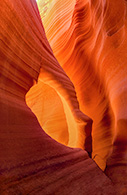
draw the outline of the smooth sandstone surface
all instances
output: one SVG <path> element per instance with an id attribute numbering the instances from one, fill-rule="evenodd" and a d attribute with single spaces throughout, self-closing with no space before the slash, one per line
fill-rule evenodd
<path id="1" fill-rule="evenodd" d="M 127 173 L 127 138 L 126 127 L 127 123 L 126 116 L 126 89 L 127 85 L 126 81 L 127 77 L 126 66 L 126 1 L 65 1 L 53 1 L 46 2 L 46 10 L 39 13 L 39 11 L 35 0 L 3 0 L 0 4 L 0 86 L 0 194 L 4 195 L 25 194 L 76 194 L 74 195 L 83 194 L 127 194 L 127 185 L 126 181 Z M 104 174 L 103 171 L 107 163 L 107 167 Z M 90 158 L 91 154 L 95 162 Z M 44 28 L 42 24 L 41 17 L 42 17 Z"/>

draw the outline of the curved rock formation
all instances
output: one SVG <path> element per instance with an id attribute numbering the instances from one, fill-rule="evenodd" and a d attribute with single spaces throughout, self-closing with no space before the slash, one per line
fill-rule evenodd
<path id="1" fill-rule="evenodd" d="M 119 2 L 101 1 L 65 1 L 61 4 L 62 1 L 48 1 L 52 4 L 46 10 L 46 16 L 42 11 L 47 36 L 52 48 L 52 50 L 47 40 L 35 0 L 3 0 L 0 5 L 1 16 L 0 17 L 0 23 L 1 27 L 0 32 L 0 139 L 0 194 L 66 194 L 115 194 L 126 193 L 126 183 L 125 179 L 126 161 L 126 119 L 125 104 L 126 92 L 126 69 L 125 65 L 126 61 L 126 56 L 124 50 L 126 47 L 126 16 L 125 18 L 126 5 L 124 1 Z M 113 152 L 108 161 L 106 173 L 113 180 L 118 188 L 116 192 L 111 181 L 88 155 L 91 155 L 91 146 L 93 145 L 92 152 L 92 156 L 99 166 L 104 170 L 111 146 L 113 141 Z M 56 139 L 70 146 L 84 148 L 88 152 L 77 148 L 70 148 L 57 142 L 46 134 L 40 126 L 40 124 Z M 38 120 L 26 104 L 25 99 L 32 110 L 36 113 Z M 58 136 L 54 135 L 55 129 L 59 132 Z M 91 126 L 92 128 L 92 144 L 91 141 Z M 124 171 L 123 178 L 120 170 Z M 65 137 L 62 137 L 63 133 L 67 133 Z M 119 181 L 122 177 L 122 184 Z M 114 13 L 117 16 L 115 20 Z M 117 9 L 109 9 L 115 7 Z"/>
<path id="2" fill-rule="evenodd" d="M 127 127 L 127 108 L 126 104 L 127 96 L 127 79 L 126 52 L 127 43 L 126 36 L 127 32 L 126 27 L 126 11 L 127 5 L 125 1 L 88 1 L 74 0 L 70 1 L 68 0 L 64 1 L 51 1 L 51 5 L 47 11 L 43 21 L 47 37 L 50 43 L 54 53 L 60 64 L 71 79 L 75 87 L 81 110 L 93 119 L 92 140 L 93 145 L 92 152 L 93 158 L 102 169 L 104 168 L 113 143 L 113 150 L 118 150 L 121 146 L 121 152 L 123 152 L 125 156 L 120 160 L 124 165 L 124 158 L 126 163 L 127 137 L 126 129 Z M 116 163 L 116 158 L 113 162 Z"/>

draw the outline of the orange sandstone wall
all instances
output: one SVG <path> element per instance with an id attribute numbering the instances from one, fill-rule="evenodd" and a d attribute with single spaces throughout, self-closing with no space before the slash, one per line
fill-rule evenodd
<path id="1" fill-rule="evenodd" d="M 112 151 L 112 155 L 113 160 L 109 160 L 111 164 L 116 162 L 118 155 L 122 156 L 118 163 L 126 163 L 127 141 L 127 103 L 126 105 L 127 97 L 127 60 L 126 56 L 127 44 L 127 19 L 126 14 L 127 4 L 125 0 L 117 1 L 113 0 L 111 1 L 107 0 L 105 1 L 101 0 L 97 1 L 87 0 L 83 1 L 79 0 L 64 0 L 66 1 L 59 0 L 53 1 L 48 1 L 48 4 L 45 16 L 40 3 L 42 1 L 38 1 L 38 4 L 43 21 L 47 37 L 55 55 L 55 56 L 73 83 L 75 87 L 81 111 L 93 119 L 92 136 L 92 157 L 103 170 L 105 168 L 107 159 Z"/>
<path id="2" fill-rule="evenodd" d="M 122 83 L 126 77 L 121 73 L 125 73 L 124 67 L 125 53 L 115 52 L 120 47 L 122 52 L 122 45 L 126 43 L 126 39 L 122 39 L 126 33 L 126 29 L 124 26 L 124 32 L 121 36 L 121 42 L 117 42 L 117 47 L 113 48 L 110 44 L 116 43 L 115 39 L 108 41 L 112 37 L 101 36 L 104 32 L 101 25 L 105 24 L 104 29 L 111 29 L 110 22 L 104 22 L 101 12 L 104 9 L 111 20 L 112 18 L 102 3 L 81 1 L 64 1 L 64 12 L 57 8 L 62 5 L 60 0 L 56 8 L 57 14 L 61 13 L 60 24 L 57 16 L 56 20 L 60 25 L 57 32 L 60 35 L 55 37 L 57 24 L 55 22 L 51 23 L 55 16 L 56 12 L 53 12 L 52 20 L 47 20 L 48 24 L 46 28 L 46 19 L 49 9 L 54 9 L 54 2 L 50 1 L 53 5 L 46 10 L 44 25 L 50 42 L 49 36 L 53 40 L 52 45 L 53 51 L 48 43 L 35 0 L 3 0 L 0 4 L 0 75 L 0 194 L 39 194 L 66 194 L 74 195 L 81 194 L 115 194 L 126 193 L 126 160 L 125 156 L 126 152 L 126 144 L 122 145 L 123 137 L 126 143 L 125 129 L 126 119 L 123 111 L 124 107 L 125 93 L 120 93 L 116 85 Z M 120 160 L 115 156 L 115 160 L 109 159 L 105 175 L 87 153 L 91 154 L 91 146 L 93 145 L 93 157 L 101 168 L 105 168 L 106 160 L 112 140 L 116 135 L 116 149 L 113 154 L 114 155 L 120 156 Z M 117 71 L 120 76 L 119 83 L 113 72 L 118 69 L 113 68 L 110 70 L 101 68 L 102 62 L 104 63 L 102 67 L 108 66 L 114 58 L 119 60 L 118 67 L 122 67 L 123 72 Z M 40 126 L 41 123 L 50 133 L 55 134 L 55 128 L 59 132 L 55 139 L 60 139 L 64 144 L 68 144 L 86 149 L 87 151 L 77 148 L 71 148 L 59 143 L 46 134 Z M 117 113 L 121 116 L 122 120 L 117 129 L 113 128 L 117 122 Z M 53 43 L 58 45 L 60 40 L 63 48 L 60 46 L 58 50 L 54 48 Z M 91 30 L 91 24 L 102 32 Z M 115 11 L 119 16 L 125 12 L 121 9 L 120 14 L 116 8 Z M 31 110 L 37 110 L 38 120 Z M 94 40 L 100 43 L 97 48 L 94 45 Z M 118 97 L 115 101 L 111 101 L 111 97 Z M 62 32 L 61 24 L 67 29 Z M 62 18 L 66 14 L 66 19 L 64 24 Z M 106 6 L 110 8 L 114 6 L 107 3 Z M 90 135 L 92 129 L 92 145 Z M 111 82 L 115 88 L 110 88 Z M 110 177 L 114 183 L 114 186 L 108 177 Z M 118 9 L 121 5 L 115 4 Z M 110 73 L 108 78 L 106 70 Z M 123 2 L 123 10 L 126 8 Z M 63 138 L 62 134 L 66 134 L 65 138 Z M 119 55 L 124 56 L 121 60 Z M 110 93 L 111 89 L 116 92 Z M 104 8 L 99 11 L 100 6 Z M 48 25 L 51 25 L 48 32 Z M 26 101 L 29 105 L 31 109 L 27 106 Z M 93 42 L 89 34 L 93 37 Z M 123 132 L 118 137 L 119 132 Z M 93 34 L 96 34 L 96 40 Z M 91 117 L 93 120 L 93 128 L 92 123 Z M 85 17 L 89 19 L 85 21 Z M 122 131 L 118 129 L 122 127 Z M 52 31 L 52 38 L 50 28 Z M 85 24 L 86 28 L 84 33 Z M 86 115 L 87 113 L 91 118 Z"/>
<path id="3" fill-rule="evenodd" d="M 44 30 L 35 1 L 31 0 L 3 0 L 0 5 L 0 60 L 0 194 L 56 194 L 71 194 L 92 193 L 99 190 L 105 193 L 112 192 L 113 190 L 111 182 L 97 166 L 88 156 L 87 152 L 80 149 L 75 149 L 63 146 L 49 137 L 40 126 L 35 116 L 26 104 L 25 99 L 26 94 L 33 84 L 42 80 L 53 87 L 61 96 L 68 106 L 76 124 L 79 125 L 81 122 L 83 129 L 91 120 L 80 111 L 74 87 L 72 83 L 55 58 L 46 38 Z M 90 180 L 94 184 L 91 189 Z M 79 181 L 80 186 L 76 184 L 79 177 Z M 102 182 L 95 182 L 100 178 Z M 43 84 L 43 91 L 45 87 L 45 84 Z M 89 175 L 88 169 L 92 173 Z M 55 94 L 54 90 L 50 92 Z M 87 180 L 85 184 L 83 182 Z"/>

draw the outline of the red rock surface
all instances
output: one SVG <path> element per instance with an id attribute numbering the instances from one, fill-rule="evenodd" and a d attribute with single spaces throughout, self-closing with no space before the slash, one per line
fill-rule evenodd
<path id="1" fill-rule="evenodd" d="M 44 28 L 43 27 L 37 6 L 35 0 L 3 0 L 0 5 L 0 10 L 1 14 L 0 19 L 0 88 L 0 194 L 64 194 L 107 194 L 127 194 L 127 188 L 126 178 L 127 169 L 126 165 L 127 161 L 126 104 L 126 75 L 126 5 L 125 1 L 63 1 L 49 1 L 49 6 L 46 10 L 46 14 L 42 13 Z M 66 145 L 86 149 L 71 148 L 58 143 L 54 139 Z M 100 170 L 104 169 L 107 162 L 106 175 Z M 42 127 L 54 138 L 49 137 L 43 130 Z M 94 161 L 88 156 L 87 152 L 92 154 Z M 26 105 L 26 101 L 30 108 Z M 110 155 L 111 148 L 113 149 Z M 45 36 L 44 27 L 46 32 Z M 35 112 L 36 116 L 32 113 Z"/>

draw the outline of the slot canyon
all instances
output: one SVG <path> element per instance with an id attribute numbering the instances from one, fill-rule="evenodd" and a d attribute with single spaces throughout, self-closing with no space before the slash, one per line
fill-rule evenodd
<path id="1" fill-rule="evenodd" d="M 127 195 L 127 52 L 127 0 L 121 0 L 23 0 L 2 0 L 0 4 L 0 195 L 108 195 Z"/>

